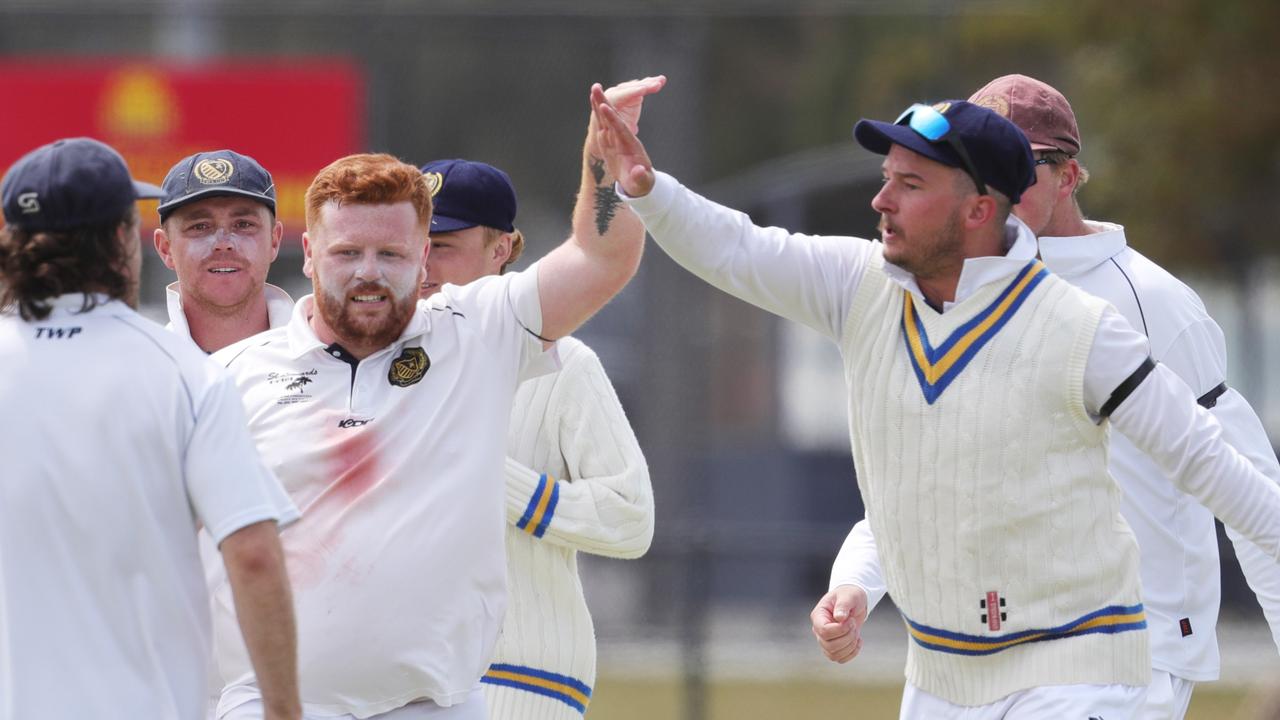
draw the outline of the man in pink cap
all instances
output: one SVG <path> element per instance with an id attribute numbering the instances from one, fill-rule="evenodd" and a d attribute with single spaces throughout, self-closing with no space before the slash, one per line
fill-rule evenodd
<path id="1" fill-rule="evenodd" d="M 1040 258 L 1050 271 L 1114 306 L 1150 340 L 1152 358 L 1179 374 L 1218 419 L 1228 442 L 1272 480 L 1280 480 L 1280 466 L 1261 422 L 1243 397 L 1225 384 L 1226 355 L 1223 334 L 1192 289 L 1127 245 L 1123 226 L 1085 219 L 1076 196 L 1089 174 L 1077 158 L 1082 146 L 1075 116 L 1066 98 L 1051 86 L 1022 74 L 996 78 L 969 99 L 1009 119 L 1028 137 L 1035 159 L 1036 182 L 1024 192 L 1013 213 L 1037 235 Z M 1109 471 L 1124 490 L 1121 511 L 1137 537 L 1141 551 L 1141 578 L 1150 634 L 1153 672 L 1143 718 L 1184 718 L 1195 683 L 1218 679 L 1219 661 L 1215 630 L 1220 596 L 1218 552 L 1212 512 L 1175 487 L 1164 472 L 1121 433 L 1112 433 Z M 815 632 L 830 658 L 843 662 L 857 655 L 857 626 L 885 593 L 871 528 L 864 519 L 854 527 L 833 567 L 831 590 L 815 609 Z M 1229 530 L 1246 577 L 1258 597 L 1278 646 L 1280 642 L 1280 567 L 1253 544 Z"/>

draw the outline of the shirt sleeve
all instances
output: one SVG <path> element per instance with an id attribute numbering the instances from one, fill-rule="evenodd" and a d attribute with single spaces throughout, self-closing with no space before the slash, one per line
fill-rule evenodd
<path id="1" fill-rule="evenodd" d="M 197 517 L 204 525 L 216 546 L 236 530 L 264 520 L 286 521 L 297 518 L 298 512 L 274 476 L 261 460 L 249 434 L 239 395 L 231 379 L 211 362 L 209 367 L 216 370 L 217 379 L 212 382 L 198 406 L 193 430 L 187 444 L 184 466 L 186 488 Z"/>
<path id="2" fill-rule="evenodd" d="M 833 564 L 829 588 L 833 590 L 840 585 L 855 585 L 862 588 L 867 596 L 867 609 L 868 615 L 883 598 L 887 591 L 878 556 L 877 546 L 868 520 L 864 519 L 854 525 L 844 542 Z"/>
<path id="3" fill-rule="evenodd" d="M 539 337 L 542 331 L 541 305 L 538 290 L 538 262 L 525 270 L 481 278 L 464 286 L 445 285 L 445 291 L 428 301 L 446 303 L 446 307 L 467 316 L 474 315 L 480 324 L 481 331 L 499 353 L 512 352 L 517 363 L 517 379 L 523 380 L 556 371 L 559 367 L 559 358 L 554 344 L 544 349 L 544 341 Z"/>
<path id="4" fill-rule="evenodd" d="M 1101 411 L 1113 394 L 1150 356 L 1149 340 L 1134 328 L 1114 307 L 1107 305 L 1100 318 L 1085 369 L 1083 393 L 1086 411 L 1097 423 L 1102 420 Z"/>
<path id="5" fill-rule="evenodd" d="M 685 188 L 669 175 L 658 172 L 653 190 L 642 198 L 630 198 L 620 192 L 660 247 L 683 267 L 719 289 L 780 316 L 805 324 L 833 340 L 841 336 L 848 307 L 874 249 L 872 241 L 850 237 L 827 237 L 796 234 L 780 228 L 766 228 L 755 225 L 747 215 L 712 202 Z"/>
<path id="6" fill-rule="evenodd" d="M 651 543 L 654 525 L 654 501 L 648 468 L 638 442 L 605 371 L 593 351 L 576 352 L 562 370 L 548 408 L 547 422 L 558 428 L 560 451 L 568 470 L 568 478 L 555 478 L 508 458 L 506 464 L 508 520 L 517 528 L 548 543 L 611 557 L 634 558 L 644 554 Z"/>
<path id="7" fill-rule="evenodd" d="M 1113 427 L 1154 460 L 1179 488 L 1208 508 L 1226 525 L 1258 545 L 1274 561 L 1280 557 L 1280 488 L 1261 473 L 1225 441 L 1221 425 L 1215 417 L 1197 403 L 1194 392 L 1168 368 L 1158 364 L 1110 415 Z"/>
<path id="8" fill-rule="evenodd" d="M 1280 484 L 1280 463 L 1260 420 L 1245 398 L 1233 389 L 1229 389 L 1219 398 L 1211 413 L 1222 423 L 1225 440 L 1273 482 Z M 1254 592 L 1263 611 L 1278 650 L 1280 650 L 1280 564 L 1255 544 L 1242 537 L 1240 533 L 1229 527 L 1227 532 L 1233 544 L 1247 582 Z"/>
<path id="9" fill-rule="evenodd" d="M 1224 381 L 1226 370 L 1226 356 L 1225 339 L 1221 330 L 1211 318 L 1203 317 L 1184 328 L 1163 352 L 1156 355 L 1161 363 L 1166 365 L 1188 385 L 1198 397 L 1210 391 Z"/>

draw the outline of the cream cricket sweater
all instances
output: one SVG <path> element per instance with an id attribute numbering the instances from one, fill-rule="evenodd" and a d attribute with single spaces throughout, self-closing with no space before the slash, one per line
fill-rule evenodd
<path id="1" fill-rule="evenodd" d="M 637 558 L 648 549 L 653 534 L 653 496 L 647 465 L 614 390 L 594 352 L 575 338 L 560 339 L 561 371 L 522 383 L 515 397 L 508 436 L 507 503 L 508 608 L 492 666 L 483 679 L 490 718 L 508 720 L 579 719 L 587 708 L 595 679 L 595 635 L 577 570 L 577 551 L 619 558 Z"/>
<path id="2" fill-rule="evenodd" d="M 1107 473 L 1106 428 L 1090 421 L 1082 398 L 1084 370 L 1104 303 L 1080 292 L 1032 261 L 1013 279 L 990 283 L 941 314 L 920 303 L 885 274 L 882 255 L 875 253 L 851 305 L 841 343 L 850 395 L 850 426 L 858 480 L 891 594 L 905 617 L 911 637 L 906 672 L 909 683 L 959 705 L 983 705 L 1027 687 L 1063 684 L 1148 684 L 1150 661 L 1138 577 L 1138 550 L 1133 535 L 1119 515 L 1119 490 Z"/>

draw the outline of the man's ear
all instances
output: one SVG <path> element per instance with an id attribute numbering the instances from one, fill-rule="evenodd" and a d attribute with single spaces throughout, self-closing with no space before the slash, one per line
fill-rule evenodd
<path id="1" fill-rule="evenodd" d="M 308 232 L 303 231 L 302 242 L 304 257 L 303 272 L 306 277 L 313 278 L 313 271 L 312 242 Z"/>
<path id="2" fill-rule="evenodd" d="M 993 196 L 988 195 L 974 195 L 969 198 L 969 206 L 964 218 L 965 225 L 969 229 L 977 229 L 988 223 L 993 222 L 998 212 L 999 204 Z"/>
<path id="3" fill-rule="evenodd" d="M 511 255 L 512 249 L 512 234 L 504 232 L 498 236 L 497 240 L 493 244 L 490 253 L 490 258 L 494 267 L 499 269 L 506 264 Z"/>
<path id="4" fill-rule="evenodd" d="M 1082 170 L 1080 164 L 1075 158 L 1070 158 L 1060 166 L 1058 174 L 1058 183 L 1057 194 L 1060 200 L 1073 195 L 1081 178 Z"/>
<path id="5" fill-rule="evenodd" d="M 271 258 L 272 263 L 278 257 L 278 253 L 282 243 L 283 231 L 283 223 L 277 219 L 272 230 L 271 249 L 272 249 Z"/>
<path id="6" fill-rule="evenodd" d="M 163 226 L 155 230 L 153 236 L 153 240 L 156 251 L 161 258 L 165 266 L 170 269 L 175 269 L 175 264 L 172 255 L 171 243 Z"/>

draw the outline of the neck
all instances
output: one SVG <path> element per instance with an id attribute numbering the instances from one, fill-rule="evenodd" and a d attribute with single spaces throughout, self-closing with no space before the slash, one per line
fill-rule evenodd
<path id="1" fill-rule="evenodd" d="M 361 361 L 386 346 L 347 338 L 339 337 L 325 322 L 316 308 L 312 307 L 308 321 L 317 338 L 326 346 L 336 343 L 358 360 Z"/>
<path id="2" fill-rule="evenodd" d="M 966 259 L 981 257 L 1003 257 L 1009 251 L 1009 242 L 1005 235 L 1004 225 L 992 231 L 969 235 L 964 241 L 962 255 L 954 256 L 926 276 L 915 274 L 916 282 L 929 305 L 940 313 L 945 302 L 953 302 Z"/>
<path id="3" fill-rule="evenodd" d="M 186 318 L 191 337 L 201 349 L 211 353 L 270 328 L 265 292 L 261 292 L 242 305 L 231 308 L 210 308 L 194 304 L 183 303 L 183 312 Z"/>
<path id="4" fill-rule="evenodd" d="M 1092 234 L 1098 231 L 1086 223 L 1076 203 L 1069 198 L 1067 201 L 1060 204 L 1059 208 L 1055 210 L 1049 222 L 1037 235 L 1044 237 L 1074 237 Z"/>

